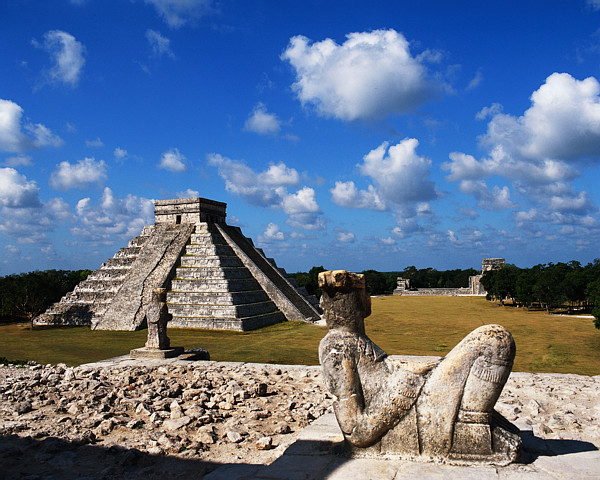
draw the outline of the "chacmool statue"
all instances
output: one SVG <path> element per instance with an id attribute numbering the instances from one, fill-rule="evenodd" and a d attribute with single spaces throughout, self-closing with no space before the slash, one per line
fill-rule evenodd
<path id="1" fill-rule="evenodd" d="M 335 397 L 334 410 L 347 444 L 354 454 L 421 455 L 429 457 L 462 461 L 481 461 L 498 464 L 510 463 L 518 457 L 521 441 L 518 430 L 493 409 L 511 370 L 515 353 L 514 339 L 506 329 L 498 325 L 485 325 L 471 332 L 443 359 L 423 365 L 395 361 L 365 335 L 364 320 L 371 312 L 370 298 L 366 293 L 364 276 L 341 270 L 319 273 L 319 285 L 322 290 L 321 304 L 329 331 L 320 343 L 319 356 L 327 386 Z"/>

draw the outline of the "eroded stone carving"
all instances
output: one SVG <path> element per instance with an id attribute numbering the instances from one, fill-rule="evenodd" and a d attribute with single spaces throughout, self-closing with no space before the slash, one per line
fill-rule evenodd
<path id="1" fill-rule="evenodd" d="M 329 331 L 320 343 L 319 356 L 327 386 L 335 397 L 334 410 L 350 450 L 355 454 L 421 455 L 441 459 L 460 461 L 482 461 L 498 464 L 510 463 L 517 458 L 521 443 L 518 430 L 493 409 L 511 370 L 515 353 L 515 344 L 509 332 L 500 325 L 486 325 L 475 330 L 466 337 L 443 359 L 419 364 L 401 364 L 390 357 L 365 334 L 364 319 L 371 314 L 371 299 L 366 293 L 364 276 L 341 270 L 319 273 L 319 285 L 323 292 L 321 303 Z"/>
<path id="2" fill-rule="evenodd" d="M 167 324 L 172 317 L 168 312 L 166 301 L 167 288 L 154 288 L 152 291 L 152 301 L 145 314 L 148 330 L 145 347 L 137 349 L 131 350 L 130 356 L 134 358 L 146 357 L 149 358 L 169 358 L 179 355 L 184 352 L 182 347 L 170 347 L 170 340 L 166 334 L 167 328 Z"/>
<path id="3" fill-rule="evenodd" d="M 145 345 L 148 348 L 168 349 L 170 346 L 170 341 L 166 333 L 167 328 L 167 324 L 170 319 L 166 303 L 167 288 L 155 288 L 152 292 L 152 302 L 146 313 L 148 332 L 147 341 Z"/>

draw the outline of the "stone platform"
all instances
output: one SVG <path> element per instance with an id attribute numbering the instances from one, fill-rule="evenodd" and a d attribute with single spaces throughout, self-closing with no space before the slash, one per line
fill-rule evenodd
<path id="1" fill-rule="evenodd" d="M 600 450 L 583 451 L 580 442 L 565 440 L 545 440 L 535 437 L 529 425 L 519 424 L 522 433 L 523 447 L 523 462 L 501 467 L 474 464 L 466 465 L 439 464 L 390 458 L 373 459 L 357 458 L 348 458 L 343 455 L 343 437 L 333 413 L 328 413 L 316 420 L 302 432 L 296 442 L 289 447 L 282 456 L 269 465 L 254 465 L 240 464 L 223 466 L 205 476 L 204 480 L 340 480 L 359 479 L 382 480 L 422 479 L 491 480 L 591 479 L 600 479 Z"/>
<path id="2" fill-rule="evenodd" d="M 255 480 L 322 480 L 362 479 L 379 480 L 423 479 L 523 480 L 536 479 L 600 479 L 600 453 L 597 440 L 595 445 L 569 428 L 574 433 L 560 438 L 540 438 L 540 422 L 532 409 L 540 409 L 548 425 L 555 426 L 550 421 L 565 422 L 566 417 L 574 415 L 584 420 L 595 415 L 600 406 L 593 404 L 600 381 L 600 376 L 586 377 L 575 375 L 513 373 L 500 406 L 505 415 L 511 408 L 516 411 L 518 403 L 512 403 L 515 394 L 537 385 L 536 392 L 547 391 L 547 397 L 536 393 L 537 402 L 528 401 L 529 396 L 523 397 L 519 417 L 511 420 L 521 429 L 523 445 L 521 462 L 502 467 L 474 464 L 466 466 L 392 458 L 349 458 L 344 455 L 343 439 L 333 413 L 326 413 L 300 432 L 296 440 L 268 465 L 260 464 L 259 460 L 243 463 L 225 463 L 201 478 L 208 480 Z M 143 365 L 191 365 L 184 357 L 165 359 L 135 359 L 125 356 L 86 365 L 90 367 L 133 367 Z M 403 357 L 399 359 L 409 365 L 435 360 L 435 357 Z M 242 365 L 231 362 L 200 362 L 205 366 L 218 365 L 233 369 Z M 293 366 L 315 375 L 320 367 Z M 553 409 L 547 402 L 553 398 L 557 402 Z M 582 391 L 587 391 L 585 398 L 577 400 Z M 579 403 L 570 407 L 566 398 Z M 291 366 L 279 366 L 284 371 Z M 260 364 L 247 364 L 260 368 Z M 263 368 L 276 366 L 264 364 Z"/>

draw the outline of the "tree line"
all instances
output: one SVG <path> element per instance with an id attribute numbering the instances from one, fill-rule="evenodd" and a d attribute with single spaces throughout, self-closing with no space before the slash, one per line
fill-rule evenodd
<path id="1" fill-rule="evenodd" d="M 527 308 L 535 306 L 545 308 L 548 312 L 557 308 L 578 309 L 591 312 L 595 317 L 596 328 L 600 328 L 600 259 L 596 259 L 584 266 L 579 261 L 571 261 L 567 263 L 555 263 L 541 264 L 528 268 L 521 268 L 508 264 L 501 268 L 484 273 L 481 282 L 487 293 L 488 300 L 494 299 L 500 301 L 502 305 L 506 299 L 511 300 L 513 304 Z"/>
<path id="2" fill-rule="evenodd" d="M 26 320 L 31 321 L 67 293 L 73 290 L 75 286 L 90 274 L 92 270 L 79 270 L 75 271 L 63 270 L 47 270 L 16 274 L 0 277 L 0 321 L 21 321 Z"/>
<path id="3" fill-rule="evenodd" d="M 431 268 L 418 269 L 414 266 L 410 266 L 401 271 L 381 272 L 372 269 L 359 272 L 365 275 L 366 286 L 367 292 L 371 295 L 378 295 L 391 294 L 397 285 L 397 278 L 401 277 L 410 280 L 410 288 L 453 288 L 468 287 L 470 276 L 477 275 L 479 272 L 472 268 L 441 271 Z M 300 272 L 293 274 L 299 286 L 304 286 L 310 294 L 320 297 L 321 292 L 318 286 L 318 273 L 327 270 L 322 266 L 314 266 L 307 272 Z"/>

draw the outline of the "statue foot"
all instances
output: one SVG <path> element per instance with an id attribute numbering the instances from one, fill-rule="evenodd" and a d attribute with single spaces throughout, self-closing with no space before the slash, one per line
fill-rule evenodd
<path id="1" fill-rule="evenodd" d="M 497 412 L 493 411 L 492 413 L 460 412 L 458 420 L 454 427 L 453 443 L 450 453 L 449 459 L 464 461 L 482 461 L 487 463 L 491 462 L 500 465 L 506 465 L 517 460 L 519 456 L 521 445 L 520 430 Z M 489 417 L 489 422 L 481 420 Z"/>

